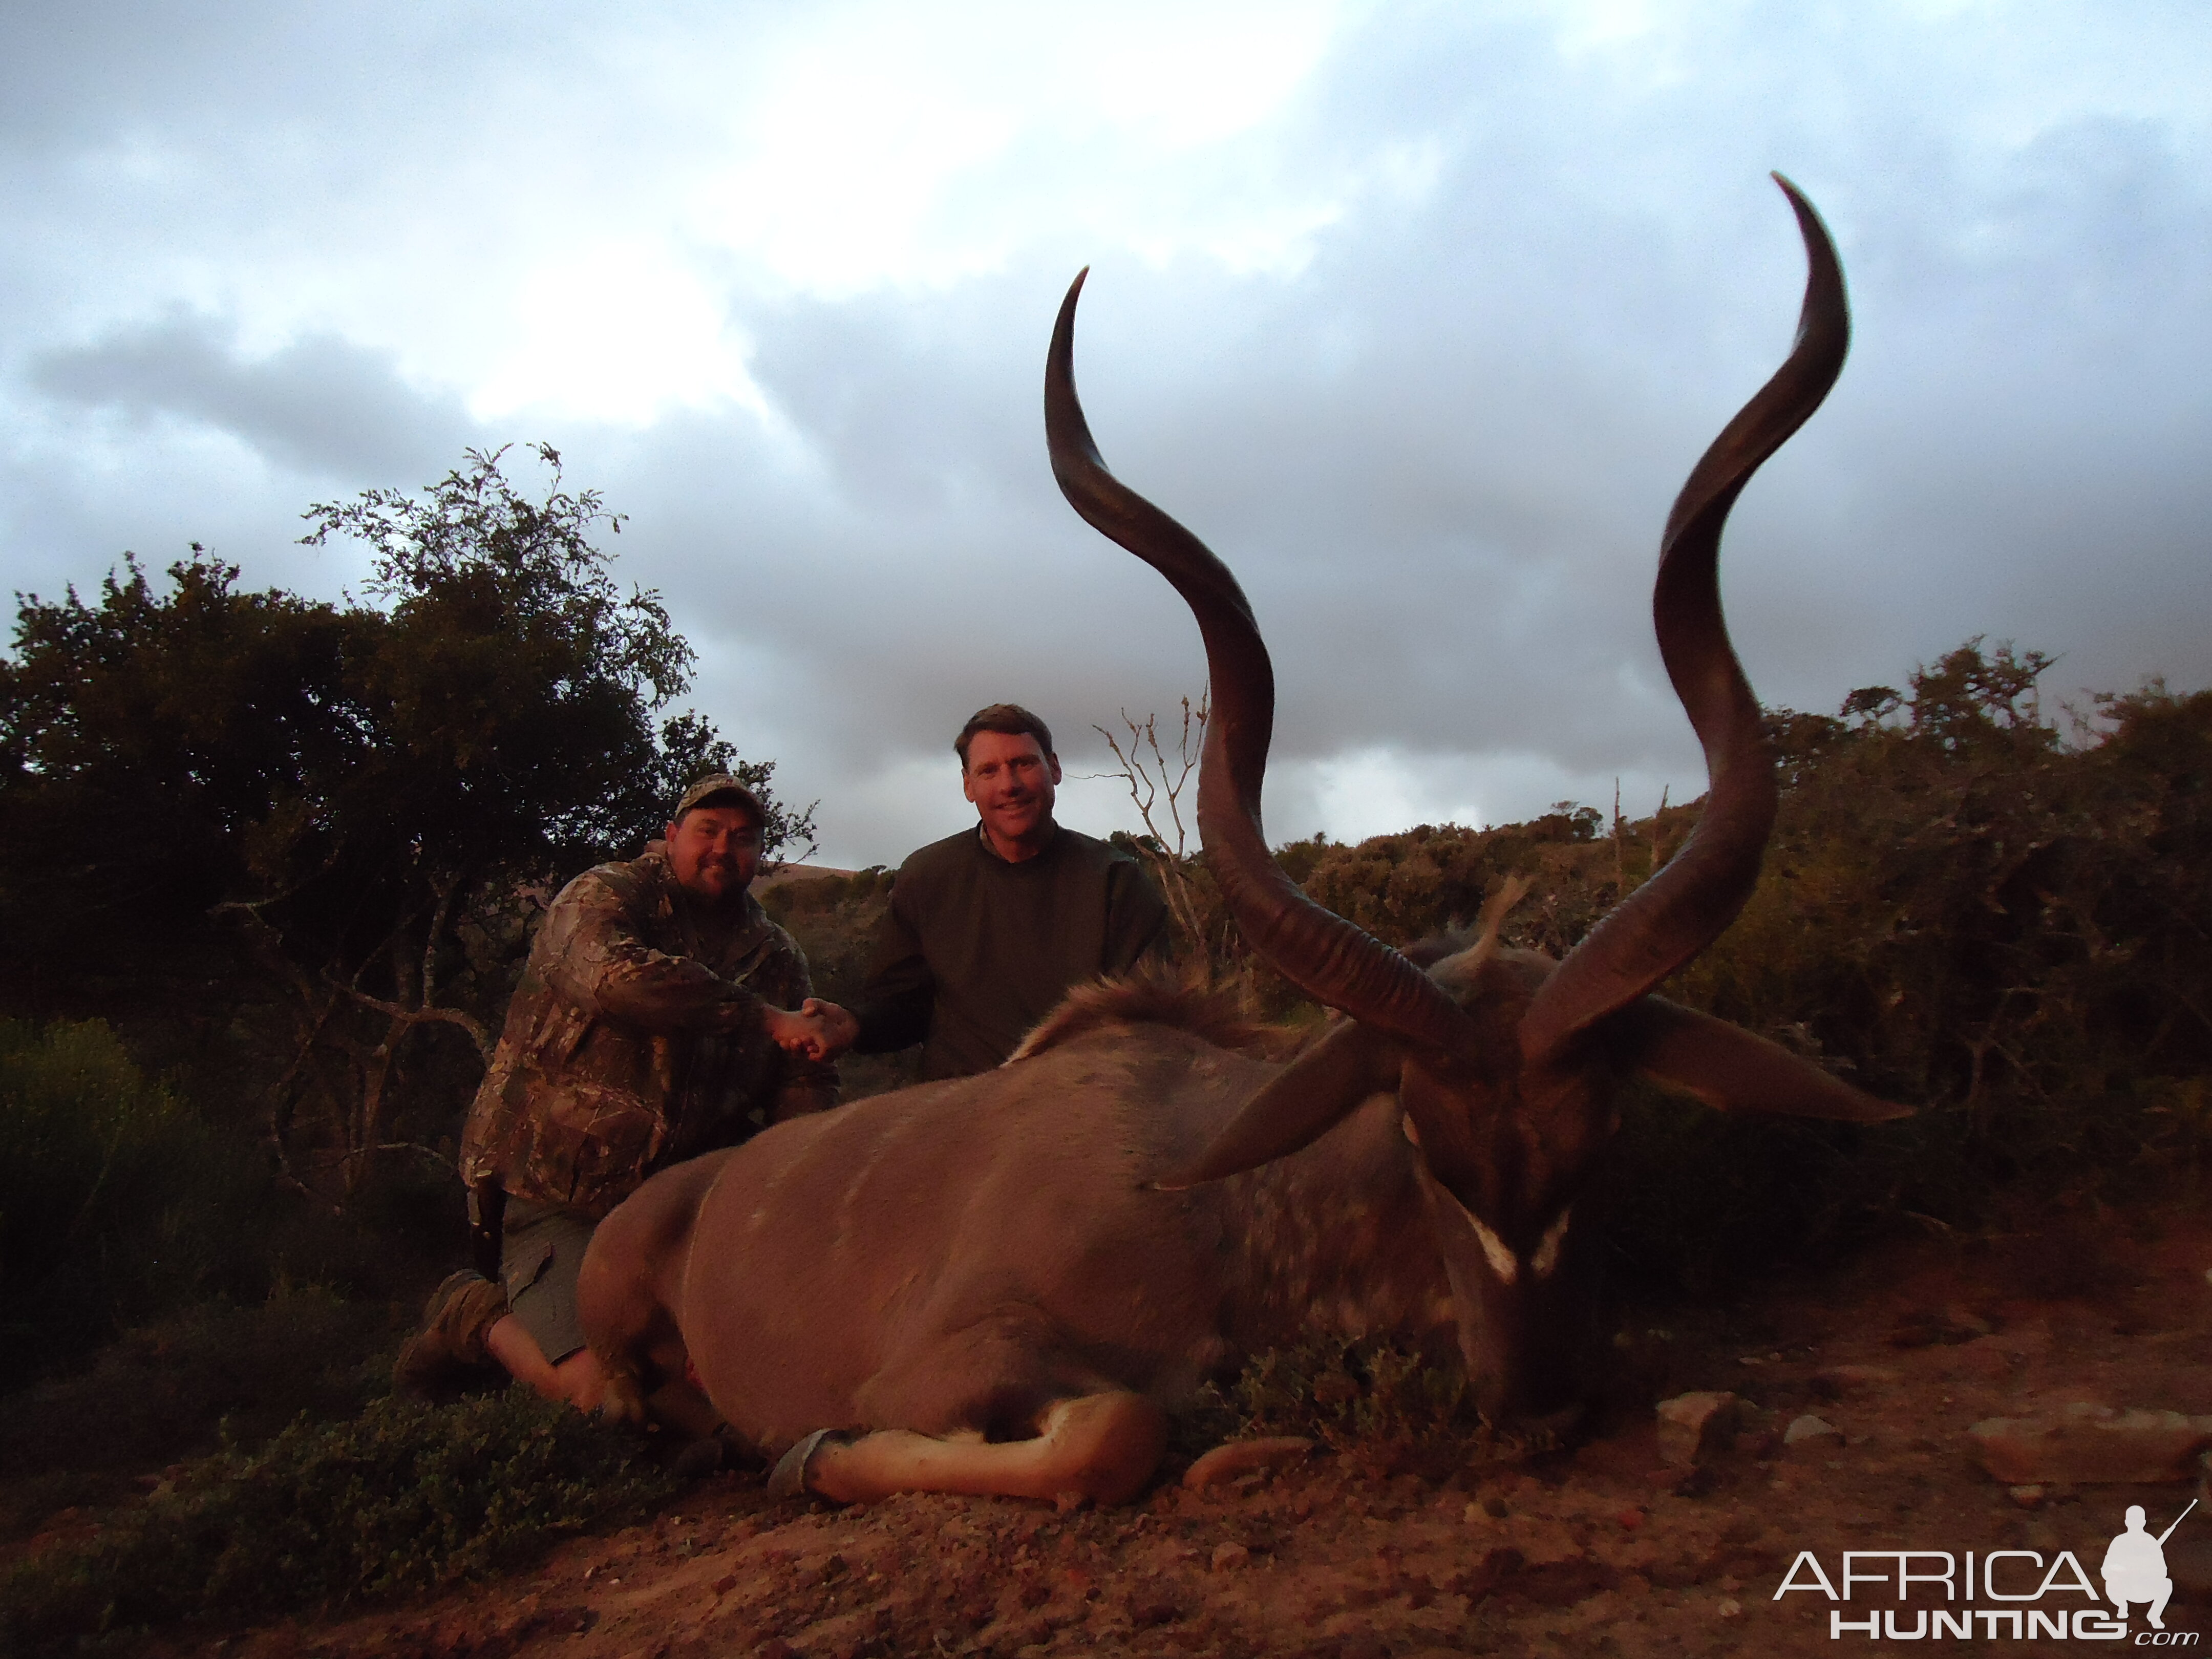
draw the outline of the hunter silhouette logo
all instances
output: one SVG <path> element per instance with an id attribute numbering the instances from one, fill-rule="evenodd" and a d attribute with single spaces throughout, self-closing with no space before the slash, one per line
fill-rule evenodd
<path id="1" fill-rule="evenodd" d="M 2128 1616 L 2130 1602 L 2148 1602 L 2148 1621 L 2155 1631 L 2165 1629 L 2162 1614 L 2173 1589 L 2163 1556 L 2163 1545 L 2197 1502 L 2193 1500 L 2165 1531 L 2154 1539 L 2146 1531 L 2146 1511 L 2141 1505 L 2132 1505 L 2125 1511 L 2125 1530 L 2113 1538 L 2104 1558 L 2101 1574 L 2107 1595 L 2123 1620 Z"/>
<path id="2" fill-rule="evenodd" d="M 1793 1592 L 1810 1593 L 1828 1601 L 1831 1639 L 1862 1634 L 1871 1640 L 1913 1640 L 1930 1638 L 2130 1641 L 2136 1646 L 2194 1646 L 2200 1632 L 2167 1631 L 2163 1616 L 2173 1590 L 2163 1547 L 2199 1501 L 2192 1500 L 2160 1534 L 2150 1534 L 2143 1506 L 2130 1506 L 2101 1562 L 2102 1596 L 2075 1552 L 2010 1548 L 1960 1553 L 1930 1547 L 1845 1551 L 1833 1576 L 1812 1550 L 1801 1550 L 1772 1595 L 1779 1602 Z M 2145 1608 L 2148 1628 L 2130 1635 L 2130 1606 Z"/>

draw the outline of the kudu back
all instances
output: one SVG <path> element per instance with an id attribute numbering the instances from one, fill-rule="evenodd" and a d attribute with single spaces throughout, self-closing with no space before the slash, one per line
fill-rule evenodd
<path id="1" fill-rule="evenodd" d="M 1477 942 L 1425 969 L 1305 897 L 1268 854 L 1258 810 L 1274 707 L 1271 660 L 1236 578 L 1199 540 L 1107 471 L 1077 400 L 1071 363 L 1079 275 L 1060 311 L 1047 363 L 1045 425 L 1055 478 L 1082 517 L 1164 574 L 1189 605 L 1206 643 L 1213 702 L 1200 770 L 1197 822 L 1225 904 L 1254 951 L 1341 1018 L 1286 1065 L 1216 1001 L 1146 981 L 1081 990 L 1001 1069 L 859 1102 L 657 1176 L 600 1227 L 580 1285 L 586 1327 L 621 1408 L 686 1364 L 734 1430 L 783 1462 L 781 1479 L 845 1500 L 921 1488 L 1124 1500 L 1144 1486 L 1161 1455 L 1166 1412 L 1240 1352 L 1319 1334 L 1454 1329 L 1479 1403 L 1496 1420 L 1546 1412 L 1573 1396 L 1575 1198 L 1617 1122 L 1614 1094 L 1632 1074 L 1691 1092 L 1714 1106 L 1868 1121 L 1905 1115 L 1770 1042 L 1650 994 L 1731 923 L 1753 890 L 1777 805 L 1773 763 L 1722 617 L 1716 565 L 1723 520 L 1751 474 L 1815 410 L 1842 368 L 1849 321 L 1836 253 L 1808 202 L 1784 179 L 1810 263 L 1800 328 L 1789 359 L 1706 451 L 1677 500 L 1663 535 L 1653 608 L 1663 662 L 1705 753 L 1711 787 L 1698 828 L 1674 858 L 1560 962 L 1498 945 L 1495 906 Z"/>

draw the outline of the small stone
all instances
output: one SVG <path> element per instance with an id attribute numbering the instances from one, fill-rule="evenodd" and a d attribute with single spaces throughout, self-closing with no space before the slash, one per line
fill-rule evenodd
<path id="1" fill-rule="evenodd" d="M 1782 1437 L 1785 1446 L 1795 1447 L 1803 1443 L 1818 1441 L 1840 1446 L 1844 1437 L 1840 1430 L 1817 1415 L 1805 1414 L 1793 1419 Z"/>
<path id="2" fill-rule="evenodd" d="M 1662 1462 L 1673 1468 L 1691 1468 L 1723 1450 L 1732 1443 L 1741 1402 L 1737 1396 L 1724 1391 L 1698 1391 L 1682 1395 L 1659 1403 L 1656 1409 L 1658 1423 L 1658 1447 Z"/>
<path id="3" fill-rule="evenodd" d="M 2008 1495 L 2012 1502 L 2022 1508 L 2032 1509 L 2038 1507 L 2045 1498 L 2045 1488 L 2040 1484 L 2021 1484 L 2009 1487 Z"/>
<path id="4" fill-rule="evenodd" d="M 2121 1410 L 2084 1403 L 2069 1406 L 2057 1416 L 1984 1419 L 1967 1430 L 1984 1468 L 2007 1485 L 2083 1484 L 2151 1484 L 2191 1480 L 2198 1474 L 2198 1455 L 2212 1443 L 2212 1416 L 2191 1418 L 2177 1412 L 2145 1409 Z"/>
<path id="5" fill-rule="evenodd" d="M 1243 1567 L 1249 1564 L 1251 1555 L 1248 1546 L 1236 1542 L 1224 1542 L 1212 1551 L 1211 1559 L 1212 1570 L 1218 1571 Z"/>
<path id="6" fill-rule="evenodd" d="M 1741 1603 L 1733 1597 L 1723 1597 L 1717 1604 L 1717 1613 L 1722 1619 L 1732 1619 L 1741 1616 L 1742 1610 Z"/>

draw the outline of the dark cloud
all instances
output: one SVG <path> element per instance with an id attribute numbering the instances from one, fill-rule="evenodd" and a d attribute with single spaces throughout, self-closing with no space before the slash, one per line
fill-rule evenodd
<path id="1" fill-rule="evenodd" d="M 1595 258 L 1557 226 L 1548 263 L 1500 275 L 1452 255 L 1448 210 L 1352 226 L 1296 284 L 1105 264 L 1093 276 L 1079 332 L 1079 374 L 1101 443 L 1115 470 L 1215 544 L 1250 591 L 1279 661 L 1279 832 L 1318 828 L 1316 786 L 1291 769 L 1348 752 L 1392 750 L 1427 776 L 1487 754 L 1516 781 L 1492 810 L 1518 816 L 1568 792 L 1596 799 L 1620 775 L 1698 787 L 1695 747 L 1664 684 L 1649 634 L 1649 576 L 1668 500 L 1699 451 L 1785 351 L 1802 270 L 1784 204 L 1769 190 L 1745 239 L 1765 289 L 1747 294 L 1719 248 L 1704 272 L 1673 270 L 1665 216 L 1600 222 Z M 1891 682 L 1975 633 L 2063 653 L 2063 684 L 2127 685 L 2155 666 L 2188 684 L 2212 677 L 2202 638 L 2207 482 L 2188 458 L 2211 434 L 2197 386 L 2146 342 L 2124 350 L 2070 327 L 2034 352 L 2008 337 L 2042 277 L 2014 258 L 1921 271 L 1886 269 L 1878 251 L 1858 284 L 1860 346 L 1835 398 L 1753 487 L 1729 534 L 1725 577 L 1745 659 L 1770 701 L 1828 710 L 1854 685 Z M 763 329 L 762 383 L 804 438 L 806 476 L 669 448 L 659 484 L 672 511 L 714 470 L 744 532 L 741 605 L 705 567 L 665 584 L 716 627 L 780 648 L 830 746 L 866 768 L 933 752 L 959 712 L 999 695 L 1026 696 L 1076 732 L 1120 708 L 1164 708 L 1201 682 L 1194 629 L 1159 580 L 1079 526 L 1050 489 L 1036 410 L 1042 342 L 1063 273 L 1033 265 L 968 288 L 958 307 L 890 295 L 787 312 Z M 2186 242 L 2197 210 L 2185 196 L 2143 234 Z M 2202 326 L 2176 319 L 2162 342 L 2203 362 Z M 714 694 L 760 707 L 760 690 Z"/>
<path id="2" fill-rule="evenodd" d="M 574 3 L 526 28 L 487 8 L 398 24 L 387 9 L 145 13 L 118 46 L 102 13 L 19 10 L 0 66 L 0 202 L 33 232 L 0 251 L 0 556 L 94 569 L 167 512 L 177 540 L 221 529 L 276 561 L 325 483 L 412 484 L 442 472 L 466 443 L 545 437 L 629 517 L 625 572 L 660 589 L 702 653 L 701 702 L 804 799 L 819 796 L 833 855 L 892 860 L 958 811 L 941 750 L 977 704 L 1012 696 L 1046 713 L 1073 763 L 1095 770 L 1102 720 L 1197 690 L 1195 629 L 1155 574 L 1083 526 L 1044 462 L 1038 401 L 1043 343 L 1066 283 L 1093 264 L 1077 343 L 1079 379 L 1114 468 L 1229 561 L 1276 655 L 1281 702 L 1270 827 L 1304 835 L 1363 789 L 1417 811 L 1520 816 L 1570 795 L 1701 787 L 1695 749 L 1656 664 L 1648 592 L 1661 525 L 1679 482 L 1786 349 L 1803 276 L 1778 165 L 1820 203 L 1844 248 L 1858 333 L 1829 405 L 1753 484 L 1727 544 L 1723 584 L 1741 651 L 1771 702 L 1828 709 L 1978 634 L 2060 656 L 2056 688 L 2212 683 L 2212 202 L 2201 113 L 2212 31 L 2200 9 L 1653 8 L 1651 28 L 1624 49 L 1577 39 L 1538 9 L 1382 6 L 1352 15 L 1316 71 L 1263 126 L 1152 167 L 1115 155 L 1083 119 L 1047 125 L 956 177 L 934 210 L 997 252 L 939 273 L 810 288 L 723 252 L 701 259 L 743 337 L 763 405 L 669 409 L 647 426 L 528 410 L 483 429 L 311 301 L 349 260 L 410 283 L 406 362 L 438 362 L 549 226 L 578 244 L 636 228 L 625 216 L 729 136 L 659 83 L 710 80 L 733 105 L 773 61 L 762 42 L 808 17 L 762 7 L 726 20 L 676 5 L 614 18 Z M 289 342 L 258 356 L 226 320 L 259 319 L 252 337 Z"/>
<path id="3" fill-rule="evenodd" d="M 92 346 L 42 353 L 32 360 L 27 378 L 32 386 L 54 398 L 142 420 L 171 419 L 199 422 L 229 434 L 277 465 L 309 475 L 374 483 L 403 478 L 410 483 L 441 476 L 480 434 L 455 396 L 419 392 L 402 380 L 393 356 L 327 335 L 308 335 L 258 358 L 241 354 L 233 332 L 213 318 L 179 314 L 158 324 L 110 336 Z"/>

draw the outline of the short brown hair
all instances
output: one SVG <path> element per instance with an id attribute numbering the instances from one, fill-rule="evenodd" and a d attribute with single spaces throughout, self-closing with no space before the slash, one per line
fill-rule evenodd
<path id="1" fill-rule="evenodd" d="M 971 715 L 955 739 L 954 748 L 965 771 L 971 739 L 980 732 L 992 732 L 1005 735 L 1034 735 L 1046 756 L 1054 754 L 1051 735 L 1043 720 L 1018 704 L 1003 702 L 988 706 Z"/>

